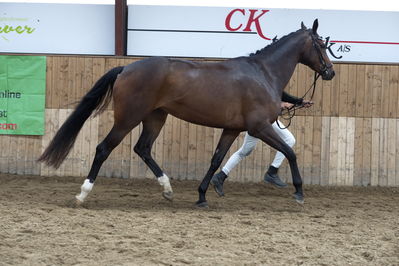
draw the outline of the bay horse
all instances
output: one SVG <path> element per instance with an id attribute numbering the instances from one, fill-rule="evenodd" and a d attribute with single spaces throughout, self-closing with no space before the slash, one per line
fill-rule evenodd
<path id="1" fill-rule="evenodd" d="M 83 202 L 92 188 L 101 166 L 111 152 L 133 128 L 142 122 L 143 129 L 134 150 L 153 172 L 163 189 L 163 196 L 172 201 L 173 192 L 169 179 L 151 156 L 151 149 L 165 122 L 168 114 L 195 124 L 224 129 L 212 158 L 210 167 L 198 189 L 200 199 L 195 203 L 201 207 L 207 206 L 206 194 L 211 178 L 220 165 L 227 151 L 241 131 L 247 131 L 250 135 L 260 139 L 285 155 L 289 162 L 295 191 L 294 196 L 297 202 L 303 203 L 304 199 L 301 179 L 294 151 L 276 134 L 271 125 L 278 118 L 283 90 L 289 81 L 298 63 L 304 64 L 320 74 L 324 80 L 331 80 L 335 75 L 332 64 L 326 53 L 326 45 L 317 33 L 318 23 L 317 18 L 309 30 L 301 22 L 301 28 L 251 55 L 231 59 L 215 63 L 190 61 L 160 57 L 147 58 L 122 67 L 115 67 L 102 76 L 81 100 L 73 112 L 63 124 L 38 160 L 58 168 L 70 151 L 83 124 L 93 113 L 97 114 L 105 108 L 113 94 L 114 108 L 114 124 L 109 133 L 96 149 L 95 157 L 88 175 L 81 187 L 81 193 L 75 197 L 79 202 Z"/>

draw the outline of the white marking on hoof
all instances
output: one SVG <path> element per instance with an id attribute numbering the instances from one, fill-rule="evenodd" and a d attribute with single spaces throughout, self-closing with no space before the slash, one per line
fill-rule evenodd
<path id="1" fill-rule="evenodd" d="M 161 186 L 163 186 L 164 190 L 164 193 L 167 193 L 169 195 L 173 195 L 173 191 L 170 183 L 169 177 L 167 175 L 163 174 L 163 176 L 159 177 L 158 176 L 158 181 Z"/>
<path id="2" fill-rule="evenodd" d="M 91 183 L 89 179 L 85 179 L 85 180 L 81 187 L 81 192 L 80 194 L 75 196 L 78 201 L 78 202 L 83 203 L 85 199 L 91 191 L 93 187 L 94 183 Z"/>

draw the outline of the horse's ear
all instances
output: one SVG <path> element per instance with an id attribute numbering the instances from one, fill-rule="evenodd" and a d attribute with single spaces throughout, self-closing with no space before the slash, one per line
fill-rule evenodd
<path id="1" fill-rule="evenodd" d="M 318 19 L 315 19 L 313 24 L 312 29 L 313 34 L 317 34 L 318 24 Z"/>
<path id="2" fill-rule="evenodd" d="M 306 27 L 302 21 L 301 23 L 301 28 L 302 30 L 306 30 Z"/>

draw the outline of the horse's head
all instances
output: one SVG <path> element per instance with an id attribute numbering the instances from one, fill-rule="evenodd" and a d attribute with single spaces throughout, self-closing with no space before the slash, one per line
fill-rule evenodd
<path id="1" fill-rule="evenodd" d="M 333 67 L 333 65 L 330 60 L 326 53 L 327 49 L 328 37 L 325 43 L 317 32 L 318 24 L 318 20 L 316 19 L 313 24 L 312 29 L 307 29 L 302 22 L 301 25 L 302 29 L 305 30 L 309 37 L 305 44 L 305 48 L 303 53 L 300 59 L 300 62 L 308 66 L 312 69 L 317 72 L 322 76 L 323 80 L 330 80 L 334 77 L 335 73 Z"/>

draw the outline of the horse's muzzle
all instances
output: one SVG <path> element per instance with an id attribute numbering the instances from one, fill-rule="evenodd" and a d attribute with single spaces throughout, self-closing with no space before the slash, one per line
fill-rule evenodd
<path id="1" fill-rule="evenodd" d="M 335 75 L 335 72 L 332 67 L 325 69 L 321 74 L 323 80 L 332 80 Z"/>

